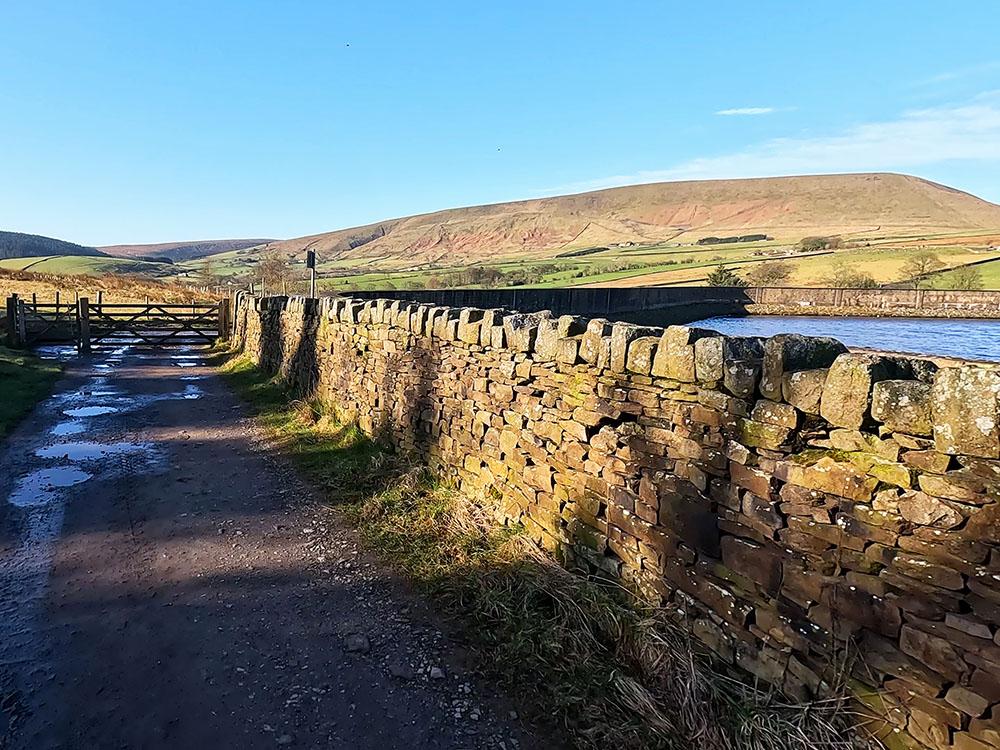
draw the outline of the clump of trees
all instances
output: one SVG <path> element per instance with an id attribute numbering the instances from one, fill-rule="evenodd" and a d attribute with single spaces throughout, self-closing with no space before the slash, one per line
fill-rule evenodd
<path id="1" fill-rule="evenodd" d="M 753 286 L 782 286 L 787 284 L 796 267 L 794 264 L 778 261 L 768 261 L 758 265 L 749 272 L 747 279 Z"/>
<path id="2" fill-rule="evenodd" d="M 725 244 L 764 241 L 773 239 L 765 234 L 750 234 L 752 235 L 732 236 L 722 237 L 712 236 L 701 238 L 695 243 L 702 246 L 707 245 Z"/>
<path id="3" fill-rule="evenodd" d="M 524 285 L 543 282 L 545 276 L 564 270 L 553 264 L 541 264 L 534 266 L 514 269 L 506 272 L 496 268 L 479 266 L 475 266 L 430 277 L 425 283 L 426 288 L 433 289 L 471 287 L 475 286 L 490 288 Z M 407 282 L 412 285 L 420 285 L 418 279 Z"/>
<path id="4" fill-rule="evenodd" d="M 984 288 L 984 280 L 981 272 L 977 267 L 969 265 L 964 265 L 953 270 L 950 274 L 949 282 L 950 288 L 957 290 L 978 290 Z"/>
<path id="5" fill-rule="evenodd" d="M 430 289 L 472 287 L 474 286 L 492 288 L 518 286 L 542 283 L 551 275 L 562 272 L 569 274 L 571 278 L 581 278 L 625 271 L 640 270 L 649 267 L 649 263 L 621 261 L 612 263 L 590 264 L 579 266 L 562 266 L 546 263 L 503 271 L 497 268 L 477 266 L 435 275 L 424 281 L 413 279 L 404 282 L 405 288 L 418 288 L 425 286 Z M 668 261 L 667 266 L 677 261 Z"/>
<path id="6" fill-rule="evenodd" d="M 813 252 L 825 250 L 832 250 L 839 249 L 843 244 L 842 238 L 838 236 L 809 236 L 800 240 L 797 247 L 803 252 Z"/>
<path id="7" fill-rule="evenodd" d="M 749 284 L 732 270 L 724 265 L 719 265 L 706 277 L 707 285 L 715 287 L 747 287 Z"/>

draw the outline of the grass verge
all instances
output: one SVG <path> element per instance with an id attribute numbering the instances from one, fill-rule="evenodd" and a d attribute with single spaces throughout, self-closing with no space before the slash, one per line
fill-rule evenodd
<path id="1" fill-rule="evenodd" d="M 0 400 L 0 438 L 8 434 L 33 407 L 50 393 L 53 385 L 61 373 L 61 368 L 57 363 L 40 359 L 34 355 L 0 346 L 0 391 L 4 395 Z"/>
<path id="2" fill-rule="evenodd" d="M 355 522 L 366 542 L 461 620 L 484 671 L 559 724 L 558 731 L 574 747 L 679 748 L 698 742 L 701 750 L 796 750 L 858 747 L 847 728 L 850 717 L 841 698 L 797 706 L 715 670 L 682 630 L 662 611 L 649 607 L 622 590 L 567 572 L 531 543 L 519 528 L 497 524 L 488 498 L 475 503 L 421 467 L 410 466 L 355 427 L 338 424 L 318 402 L 295 400 L 279 381 L 259 372 L 247 358 L 235 357 L 220 368 L 231 388 L 245 399 L 280 448 Z"/>

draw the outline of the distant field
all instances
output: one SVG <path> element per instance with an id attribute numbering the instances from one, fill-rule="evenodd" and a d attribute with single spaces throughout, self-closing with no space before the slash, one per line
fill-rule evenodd
<path id="1" fill-rule="evenodd" d="M 133 274 L 160 275 L 171 270 L 170 264 L 148 262 L 96 256 L 64 256 L 55 256 L 13 258 L 0 260 L 0 268 L 12 270 L 23 270 L 41 273 L 66 274 L 99 276 L 111 273 L 118 274 Z"/>
<path id="2" fill-rule="evenodd" d="M 954 235 L 880 238 L 867 247 L 787 255 L 794 248 L 789 242 L 771 241 L 703 246 L 675 243 L 597 249 L 582 256 L 507 258 L 470 265 L 419 264 L 401 270 L 385 269 L 375 258 L 319 263 L 319 286 L 327 292 L 417 289 L 456 285 L 462 274 L 470 269 L 487 269 L 503 274 L 497 286 L 521 285 L 535 287 L 608 286 L 621 287 L 702 284 L 716 266 L 726 265 L 744 277 L 763 262 L 775 262 L 792 268 L 787 284 L 801 286 L 823 286 L 829 284 L 841 264 L 883 283 L 903 281 L 906 261 L 922 249 L 935 253 L 947 269 L 991 258 L 997 261 L 978 266 L 986 288 L 1000 288 L 1000 251 L 982 253 L 982 236 Z M 0 268 L 93 276 L 132 274 L 161 277 L 177 283 L 201 285 L 206 266 L 222 285 L 260 283 L 261 263 L 258 256 L 239 250 L 172 265 L 122 259 L 85 256 L 61 256 L 0 260 Z M 305 292 L 307 272 L 302 262 L 285 258 L 290 280 L 281 290 L 296 294 Z M 947 288 L 953 277 L 946 271 L 933 276 L 931 284 Z"/>
<path id="3" fill-rule="evenodd" d="M 252 273 L 255 263 L 256 258 L 249 256 L 242 249 L 209 255 L 208 260 L 213 274 L 224 277 L 245 273 Z M 203 259 L 189 260 L 176 263 L 173 268 L 175 273 L 199 274 L 207 262 Z"/>
<path id="4" fill-rule="evenodd" d="M 759 259 L 747 259 L 750 263 L 732 267 L 743 276 L 760 261 L 773 261 L 794 267 L 787 284 L 798 286 L 823 286 L 832 282 L 837 265 L 842 264 L 857 272 L 869 274 L 879 283 L 890 283 L 904 280 L 902 270 L 907 260 L 915 251 L 911 248 L 874 247 L 838 251 L 830 254 Z M 632 286 L 665 285 L 680 283 L 696 283 L 703 280 L 711 268 L 701 266 L 674 270 L 658 271 L 615 279 L 595 280 L 599 283 L 615 286 Z M 937 256 L 948 268 L 988 258 L 1000 258 L 1000 251 L 989 254 L 971 252 L 967 248 L 949 246 L 933 248 Z M 984 270 L 984 283 L 987 288 L 1000 288 L 1000 278 L 988 276 Z M 934 285 L 946 286 L 951 277 L 946 273 L 934 277 Z"/>
<path id="5" fill-rule="evenodd" d="M 984 284 L 984 288 L 991 289 L 1000 289 L 1000 259 L 981 264 L 975 266 L 982 276 Z M 943 286 L 947 286 L 952 277 L 951 273 L 946 272 L 939 275 L 938 279 Z"/>
<path id="6" fill-rule="evenodd" d="M 625 287 L 704 283 L 706 276 L 717 266 L 726 265 L 744 277 L 760 263 L 774 262 L 790 266 L 792 270 L 788 284 L 803 286 L 822 286 L 831 283 L 838 267 L 844 265 L 857 272 L 868 274 L 881 284 L 904 280 L 903 267 L 917 249 L 886 245 L 808 254 L 780 255 L 759 255 L 763 251 L 788 247 L 774 242 L 752 244 L 704 247 L 680 246 L 629 248 L 627 253 L 619 249 L 570 258 L 549 258 L 477 264 L 479 268 L 494 269 L 503 273 L 541 271 L 539 277 L 526 285 L 538 287 L 605 286 Z M 361 273 L 339 267 L 320 266 L 320 287 L 330 291 L 424 288 L 436 277 L 438 283 L 471 266 L 461 266 Z M 1000 251 L 989 254 L 971 251 L 968 247 L 946 244 L 931 249 L 948 269 L 987 258 L 1000 258 Z M 986 288 L 1000 288 L 1000 267 L 1000 262 L 980 266 Z M 944 272 L 934 277 L 934 285 L 947 285 L 952 277 Z M 638 267 L 620 268 L 624 264 Z"/>

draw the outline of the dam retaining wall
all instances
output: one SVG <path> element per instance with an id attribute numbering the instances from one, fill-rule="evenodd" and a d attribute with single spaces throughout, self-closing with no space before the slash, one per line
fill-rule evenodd
<path id="1" fill-rule="evenodd" d="M 886 288 L 858 289 L 802 287 L 677 287 L 666 287 L 537 289 L 533 288 L 420 290 L 400 290 L 351 293 L 358 299 L 387 298 L 437 306 L 490 308 L 501 307 L 528 312 L 548 310 L 556 315 L 569 314 L 634 322 L 650 325 L 684 324 L 710 317 L 749 314 L 918 317 L 1000 318 L 1000 290 L 947 290 Z"/>

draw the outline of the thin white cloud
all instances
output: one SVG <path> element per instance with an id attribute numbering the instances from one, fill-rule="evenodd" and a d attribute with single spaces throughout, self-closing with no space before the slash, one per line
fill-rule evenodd
<path id="1" fill-rule="evenodd" d="M 696 158 L 665 169 L 649 170 L 585 181 L 544 191 L 548 195 L 657 181 L 733 178 L 863 171 L 893 171 L 953 160 L 1000 161 L 1000 90 L 984 93 L 967 102 L 904 112 L 894 119 L 857 125 L 839 133 L 813 137 L 775 138 L 729 154 Z"/>
<path id="2" fill-rule="evenodd" d="M 955 70 L 943 72 L 915 82 L 910 85 L 917 86 L 932 86 L 953 81 L 970 76 L 993 71 L 1000 69 L 1000 60 L 994 60 Z"/>
<path id="3" fill-rule="evenodd" d="M 760 115 L 772 113 L 776 110 L 772 107 L 748 107 L 746 108 L 737 108 L 721 110 L 714 113 L 717 115 L 731 116 L 748 115 Z"/>

